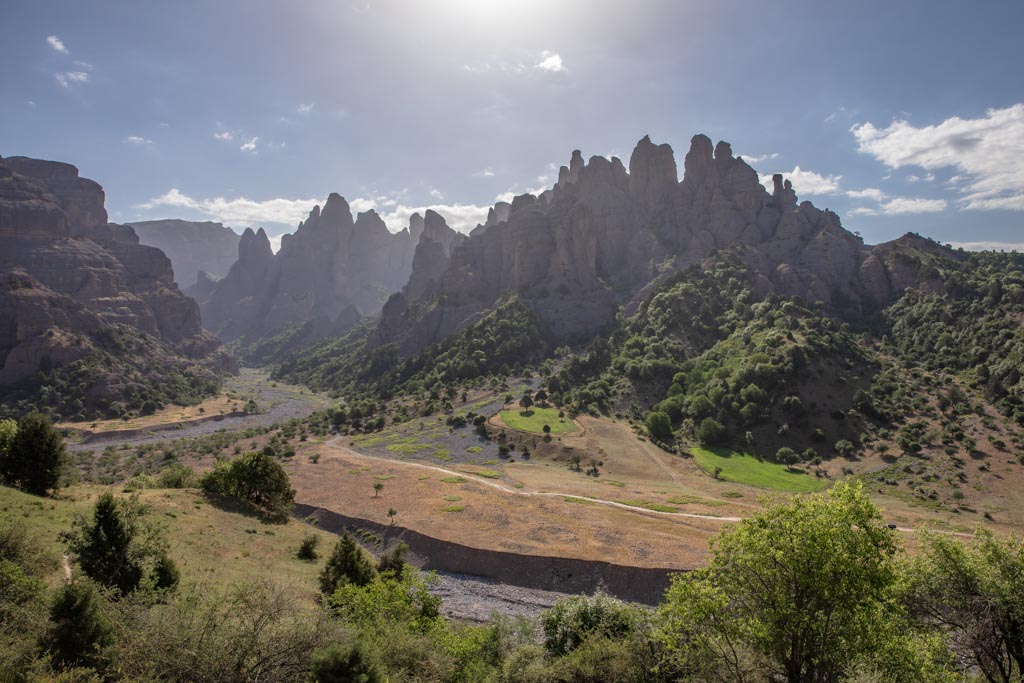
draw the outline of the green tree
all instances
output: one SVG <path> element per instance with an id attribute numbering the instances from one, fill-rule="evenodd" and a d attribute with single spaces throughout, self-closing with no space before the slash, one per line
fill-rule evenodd
<path id="1" fill-rule="evenodd" d="M 801 459 L 794 449 L 787 447 L 780 447 L 776 453 L 776 458 L 777 462 L 787 465 L 788 468 L 791 468 Z"/>
<path id="2" fill-rule="evenodd" d="M 378 497 L 379 493 L 383 490 L 384 486 L 383 482 L 378 481 L 373 484 L 373 488 L 375 492 L 374 497 Z"/>
<path id="3" fill-rule="evenodd" d="M 295 491 L 291 487 L 286 473 L 279 463 L 273 458 L 260 453 L 250 452 L 228 461 L 221 461 L 216 464 L 214 470 L 206 474 L 201 481 L 201 486 L 205 492 L 238 498 L 247 502 L 274 515 L 284 515 L 291 507 L 294 499 Z"/>
<path id="4" fill-rule="evenodd" d="M 350 534 L 344 532 L 335 546 L 320 575 L 320 588 L 323 595 L 330 596 L 341 586 L 351 583 L 361 587 L 372 581 L 376 574 L 373 564 L 367 553 L 357 544 Z"/>
<path id="5" fill-rule="evenodd" d="M 764 665 L 769 678 L 795 683 L 839 680 L 886 648 L 886 624 L 895 623 L 886 595 L 896 576 L 894 558 L 897 548 L 895 533 L 883 524 L 880 514 L 860 485 L 837 484 L 828 496 L 818 495 L 770 505 L 718 536 L 709 568 L 675 577 L 660 611 L 662 644 L 683 668 L 698 669 L 710 661 L 730 672 L 729 678 L 739 676 L 745 663 L 736 648 L 746 649 Z"/>
<path id="6" fill-rule="evenodd" d="M 529 410 L 534 404 L 533 400 L 530 395 L 524 394 L 520 401 L 520 405 L 525 411 L 529 411 Z"/>
<path id="7" fill-rule="evenodd" d="M 660 441 L 666 441 L 672 437 L 672 428 L 670 416 L 664 412 L 658 411 L 653 411 L 646 417 L 646 426 L 649 434 L 654 438 Z"/>
<path id="8" fill-rule="evenodd" d="M 701 421 L 696 431 L 696 435 L 701 444 L 712 445 L 722 442 L 726 436 L 726 431 L 724 426 L 715 419 L 708 417 Z"/>
<path id="9" fill-rule="evenodd" d="M 143 578 L 152 572 L 155 582 L 165 588 L 174 587 L 177 571 L 166 557 L 166 543 L 159 528 L 142 522 L 143 510 L 136 497 L 118 500 L 110 492 L 99 496 L 90 519 L 80 515 L 75 518 L 72 530 L 61 535 L 69 550 L 76 558 L 84 573 L 96 582 L 120 591 L 123 596 L 138 588 Z"/>
<path id="10" fill-rule="evenodd" d="M 78 666 L 101 668 L 105 659 L 103 650 L 113 642 L 113 627 L 104 613 L 104 602 L 96 585 L 88 581 L 77 581 L 64 585 L 57 593 L 52 604 L 50 614 L 52 624 L 46 639 L 46 646 L 57 664 L 63 667 Z"/>
<path id="11" fill-rule="evenodd" d="M 550 655 L 557 656 L 565 655 L 579 647 L 587 638 L 598 637 L 620 639 L 635 630 L 643 621 L 641 610 L 600 592 L 592 596 L 573 596 L 559 599 L 552 608 L 544 612 L 541 618 L 545 649 Z"/>
<path id="12" fill-rule="evenodd" d="M 0 419 L 0 459 L 4 458 L 7 454 L 17 432 L 18 425 L 16 421 L 12 419 Z"/>
<path id="13" fill-rule="evenodd" d="M 1018 538 L 998 539 L 985 529 L 978 529 L 972 543 L 936 534 L 927 534 L 924 538 L 925 551 L 908 561 L 904 598 L 913 613 L 923 624 L 948 638 L 960 659 L 979 668 L 989 682 L 1024 681 L 1024 541 Z"/>
<path id="14" fill-rule="evenodd" d="M 388 510 L 387 514 L 391 521 L 391 524 L 394 524 L 394 518 L 397 514 L 397 510 L 392 507 Z"/>
<path id="15" fill-rule="evenodd" d="M 0 451 L 0 475 L 5 481 L 26 491 L 38 495 L 44 495 L 49 491 L 56 488 L 64 471 L 66 460 L 65 446 L 59 432 L 46 417 L 38 413 L 30 413 L 21 418 L 15 433 L 11 438 L 9 425 L 3 428 L 6 435 L 10 440 L 5 452 Z"/>

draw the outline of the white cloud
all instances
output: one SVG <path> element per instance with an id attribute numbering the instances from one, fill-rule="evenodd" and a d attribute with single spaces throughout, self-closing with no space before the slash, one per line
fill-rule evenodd
<path id="1" fill-rule="evenodd" d="M 798 196 L 819 196 L 836 194 L 839 190 L 839 183 L 842 177 L 841 175 L 822 175 L 816 172 L 803 170 L 799 166 L 795 166 L 791 172 L 783 172 L 783 176 L 791 181 L 794 189 Z M 760 182 L 771 192 L 773 188 L 772 174 L 760 175 Z"/>
<path id="2" fill-rule="evenodd" d="M 199 199 L 188 196 L 176 188 L 172 188 L 163 195 L 135 207 L 140 209 L 149 210 L 164 207 L 187 209 L 197 212 L 216 221 L 235 226 L 255 226 L 270 223 L 293 226 L 305 219 L 313 206 L 323 203 L 314 198 L 302 199 L 292 199 L 278 198 L 260 201 L 242 197 L 231 199 L 220 197 Z"/>
<path id="3" fill-rule="evenodd" d="M 950 246 L 957 248 L 962 248 L 968 251 L 981 251 L 985 250 L 1006 251 L 1013 251 L 1024 252 L 1024 242 L 1013 243 L 1009 242 L 987 241 L 976 241 L 974 242 L 949 242 Z"/>
<path id="4" fill-rule="evenodd" d="M 152 144 L 152 140 L 136 135 L 132 135 L 127 137 L 122 142 L 135 145 L 145 145 Z"/>
<path id="5" fill-rule="evenodd" d="M 882 204 L 881 208 L 883 213 L 887 215 L 900 215 L 943 212 L 947 207 L 947 201 L 943 199 L 903 198 L 898 197 L 890 200 Z"/>
<path id="6" fill-rule="evenodd" d="M 861 190 L 851 190 L 845 192 L 846 196 L 855 199 L 868 199 L 878 202 L 882 202 L 887 196 L 883 191 L 877 188 L 866 188 Z"/>
<path id="7" fill-rule="evenodd" d="M 242 151 L 255 151 L 259 137 L 253 137 L 242 144 L 239 148 Z"/>
<path id="8" fill-rule="evenodd" d="M 47 42 L 53 50 L 57 52 L 67 54 L 68 50 L 61 39 L 58 36 L 52 35 L 47 37 Z"/>
<path id="9" fill-rule="evenodd" d="M 62 87 L 69 88 L 74 84 L 88 82 L 89 78 L 87 72 L 77 71 L 71 71 L 55 74 L 55 78 Z"/>
<path id="10" fill-rule="evenodd" d="M 216 139 L 223 141 L 233 141 L 233 134 L 229 131 L 224 131 L 222 132 L 216 132 L 213 134 Z"/>
<path id="11" fill-rule="evenodd" d="M 541 54 L 541 60 L 536 64 L 536 68 L 552 72 L 564 72 L 566 69 L 559 54 L 545 50 Z"/>
<path id="12" fill-rule="evenodd" d="M 773 160 L 779 157 L 779 153 L 770 153 L 772 154 L 754 155 L 738 155 L 748 164 L 754 164 L 769 160 Z"/>
<path id="13" fill-rule="evenodd" d="M 1024 210 L 1024 165 L 1020 162 L 1024 154 L 1024 102 L 1004 109 L 988 109 L 984 118 L 964 119 L 954 116 L 939 124 L 918 128 L 903 120 L 895 121 L 885 128 L 878 128 L 868 122 L 850 128 L 858 143 L 858 151 L 869 154 L 891 168 L 916 166 L 928 171 L 946 168 L 953 168 L 963 178 L 959 189 L 963 196 L 960 202 L 961 208 L 982 210 L 997 209 Z"/>
<path id="14" fill-rule="evenodd" d="M 297 112 L 304 115 L 310 113 L 314 109 L 315 103 L 302 103 L 297 108 Z"/>
<path id="15" fill-rule="evenodd" d="M 877 209 L 866 207 L 857 207 L 847 212 L 847 215 L 852 216 L 875 216 L 879 215 L 879 211 Z"/>
<path id="16" fill-rule="evenodd" d="M 935 175 L 931 173 L 928 173 L 923 176 L 914 175 L 910 175 L 906 178 L 908 182 L 916 183 L 917 182 L 931 182 L 935 180 Z"/>
<path id="17" fill-rule="evenodd" d="M 493 170 L 489 167 L 473 174 L 474 177 L 493 177 L 495 174 Z"/>
<path id="18" fill-rule="evenodd" d="M 86 71 L 92 71 L 93 67 L 93 64 L 84 61 L 78 60 L 74 60 L 74 64 L 80 68 Z"/>
<path id="19" fill-rule="evenodd" d="M 437 189 L 435 188 L 430 190 L 429 195 L 434 198 L 439 200 L 443 200 L 443 194 Z"/>

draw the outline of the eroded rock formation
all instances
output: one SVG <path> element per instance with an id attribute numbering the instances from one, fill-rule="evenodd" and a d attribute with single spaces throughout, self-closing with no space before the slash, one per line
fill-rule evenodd
<path id="1" fill-rule="evenodd" d="M 223 278 L 237 258 L 239 238 L 238 234 L 217 222 L 194 222 L 176 219 L 166 220 L 142 221 L 130 223 L 141 244 L 158 248 L 171 260 L 175 281 L 183 291 L 200 281 L 199 271 L 215 278 Z"/>

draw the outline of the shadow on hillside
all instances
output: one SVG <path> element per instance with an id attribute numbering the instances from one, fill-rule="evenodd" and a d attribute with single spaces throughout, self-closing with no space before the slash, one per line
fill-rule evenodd
<path id="1" fill-rule="evenodd" d="M 261 523 L 271 525 L 278 525 L 288 523 L 288 513 L 278 513 L 267 511 L 241 499 L 207 492 L 203 492 L 202 496 L 210 504 L 220 510 L 236 514 L 240 514 L 257 520 Z"/>

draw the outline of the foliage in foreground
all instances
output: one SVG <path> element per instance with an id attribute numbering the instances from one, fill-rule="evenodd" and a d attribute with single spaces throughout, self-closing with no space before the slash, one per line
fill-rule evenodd
<path id="1" fill-rule="evenodd" d="M 537 619 L 496 617 L 486 625 L 468 625 L 443 618 L 441 600 L 430 591 L 434 580 L 391 559 L 374 569 L 372 558 L 350 538 L 342 538 L 328 560 L 318 608 L 268 581 L 257 579 L 224 589 L 186 582 L 175 592 L 160 591 L 145 582 L 129 594 L 106 589 L 83 577 L 53 590 L 43 582 L 56 566 L 31 539 L 9 526 L 0 528 L 0 676 L 20 680 L 364 681 L 542 682 L 551 681 L 727 681 L 809 683 L 832 681 L 1020 681 L 1024 639 L 1024 543 L 980 532 L 973 541 L 926 534 L 920 554 L 908 559 L 860 486 L 841 484 L 828 493 L 775 502 L 719 535 L 708 569 L 676 576 L 660 607 L 652 610 L 601 595 L 566 597 Z"/>

